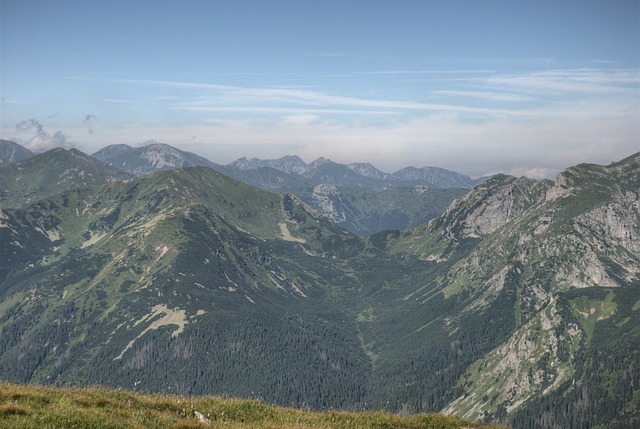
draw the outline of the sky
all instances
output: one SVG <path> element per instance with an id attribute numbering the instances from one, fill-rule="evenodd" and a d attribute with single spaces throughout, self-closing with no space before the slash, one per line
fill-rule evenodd
<path id="1" fill-rule="evenodd" d="M 151 141 L 166 143 L 224 165 L 243 156 L 271 159 L 294 154 L 309 162 L 321 155 L 340 163 L 367 162 L 389 173 L 407 166 L 438 166 L 474 176 L 501 172 L 538 178 L 553 177 L 562 169 L 583 162 L 606 164 L 640 151 L 640 2 L 619 0 L 452 0 L 392 1 L 374 0 L 209 1 L 177 0 L 108 0 L 60 1 L 0 0 L 0 137 L 15 141 L 39 153 L 56 146 L 75 147 L 90 154 L 109 144 L 141 145 Z"/>

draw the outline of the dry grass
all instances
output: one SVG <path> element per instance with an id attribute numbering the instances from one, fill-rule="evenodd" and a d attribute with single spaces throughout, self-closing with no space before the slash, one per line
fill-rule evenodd
<path id="1" fill-rule="evenodd" d="M 174 396 L 142 395 L 125 391 L 100 388 L 64 388 L 18 385 L 0 382 L 0 427 L 8 429 L 19 428 L 47 429 L 68 428 L 114 429 L 127 428 L 223 428 L 290 429 L 324 429 L 333 428 L 356 429 L 435 429 L 498 428 L 494 426 L 476 425 L 455 417 L 430 414 L 403 416 L 379 412 L 350 413 L 346 412 L 309 412 L 270 406 L 257 401 L 235 400 L 212 397 L 187 398 Z"/>

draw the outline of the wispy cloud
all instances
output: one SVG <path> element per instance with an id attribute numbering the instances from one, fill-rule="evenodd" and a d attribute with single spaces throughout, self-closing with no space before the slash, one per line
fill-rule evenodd
<path id="1" fill-rule="evenodd" d="M 454 90 L 436 90 L 431 93 L 437 96 L 470 98 L 504 102 L 515 102 L 532 101 L 536 99 L 532 97 L 519 94 L 498 92 L 476 91 Z"/>
<path id="2" fill-rule="evenodd" d="M 45 130 L 44 126 L 37 120 L 32 118 L 32 119 L 22 121 L 16 124 L 15 128 L 21 135 L 27 137 L 19 140 L 28 149 L 37 153 L 52 149 L 56 147 L 73 147 L 65 133 L 59 130 L 51 134 Z"/>
<path id="3" fill-rule="evenodd" d="M 191 111 L 221 113 L 266 114 L 270 115 L 275 114 L 287 114 L 342 115 L 391 115 L 398 114 L 398 111 L 388 110 L 365 110 L 343 109 L 317 109 L 293 107 L 270 107 L 248 106 L 213 106 L 191 105 L 189 102 L 175 105 L 171 109 L 177 111 Z"/>
<path id="4" fill-rule="evenodd" d="M 96 116 L 92 114 L 86 114 L 83 123 L 87 128 L 87 130 L 90 135 L 94 135 L 95 133 L 95 128 L 97 121 L 98 120 Z"/>
<path id="5" fill-rule="evenodd" d="M 71 45 L 55 49 L 45 53 L 31 53 L 19 57 L 0 60 L 0 65 L 12 63 L 31 59 L 40 57 L 43 55 L 47 55 L 52 56 L 57 55 L 66 51 L 76 49 L 85 46 L 84 42 Z"/>
<path id="6" fill-rule="evenodd" d="M 559 95 L 578 94 L 585 96 L 597 94 L 616 94 L 637 92 L 640 81 L 640 70 L 632 70 L 576 69 L 574 70 L 552 70 L 521 74 L 508 74 L 478 77 L 471 80 L 477 84 L 493 87 L 504 88 L 523 92 L 552 93 L 559 93 Z"/>
<path id="7" fill-rule="evenodd" d="M 10 99 L 3 97 L 1 98 L 0 99 L 0 103 L 8 105 L 13 105 L 22 104 L 24 103 L 18 100 Z"/>
<path id="8" fill-rule="evenodd" d="M 60 53 L 70 50 L 78 48 L 85 46 L 84 42 L 71 45 L 56 49 L 49 52 L 50 55 L 54 55 Z"/>
<path id="9" fill-rule="evenodd" d="M 119 104 L 130 104 L 134 103 L 134 101 L 130 99 L 118 99 L 108 98 L 103 100 L 104 101 L 108 103 Z"/>
<path id="10" fill-rule="evenodd" d="M 499 115 L 512 115 L 517 113 L 509 110 L 447 104 L 430 103 L 413 101 L 374 99 L 329 94 L 324 92 L 299 89 L 283 88 L 251 87 L 243 87 L 217 84 L 174 81 L 148 80 L 130 80 L 118 80 L 119 83 L 144 85 L 176 89 L 205 91 L 218 93 L 216 97 L 207 100 L 219 103 L 224 102 L 235 103 L 286 103 L 307 106 L 350 106 L 371 109 L 389 109 L 419 111 L 452 112 Z M 200 105 L 206 102 L 204 98 L 195 102 Z M 197 107 L 193 105 L 189 106 L 183 104 L 182 108 Z"/>

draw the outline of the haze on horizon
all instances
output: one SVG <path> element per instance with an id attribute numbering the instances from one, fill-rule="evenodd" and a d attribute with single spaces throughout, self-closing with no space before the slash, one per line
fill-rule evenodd
<path id="1" fill-rule="evenodd" d="M 0 0 L 0 137 L 16 141 L 37 152 L 56 146 L 75 147 L 90 154 L 109 144 L 124 143 L 135 146 L 154 139 L 224 164 L 241 157 L 277 158 L 296 154 L 308 162 L 322 155 L 341 163 L 368 162 L 388 173 L 407 166 L 438 166 L 474 176 L 498 172 L 551 178 L 560 170 L 584 161 L 605 164 L 640 151 L 640 5 L 637 0 L 497 1 L 413 1 L 353 0 L 341 1 L 285 0 L 198 1 L 194 0 L 74 1 Z"/>

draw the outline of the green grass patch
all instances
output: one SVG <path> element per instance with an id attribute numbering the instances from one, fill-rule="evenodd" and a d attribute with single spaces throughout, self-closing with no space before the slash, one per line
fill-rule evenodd
<path id="1" fill-rule="evenodd" d="M 344 412 L 340 411 L 312 412 L 270 406 L 258 401 L 227 399 L 212 397 L 191 397 L 144 395 L 118 390 L 110 390 L 102 388 L 62 388 L 12 384 L 0 382 L 0 418 L 3 428 L 9 429 L 18 428 L 88 428 L 103 429 L 110 428 L 203 428 L 212 427 L 282 429 L 298 428 L 309 429 L 341 428 L 360 429 L 381 429 L 385 428 L 430 429 L 495 428 L 499 427 L 474 424 L 456 417 L 437 414 L 424 414 L 403 416 L 380 412 Z"/>
<path id="2" fill-rule="evenodd" d="M 587 296 L 583 295 L 570 300 L 572 308 L 577 319 L 581 324 L 586 333 L 588 338 L 591 338 L 597 322 L 610 318 L 614 313 L 618 304 L 614 301 L 615 295 L 613 292 L 609 291 L 604 299 L 591 298 Z"/>

